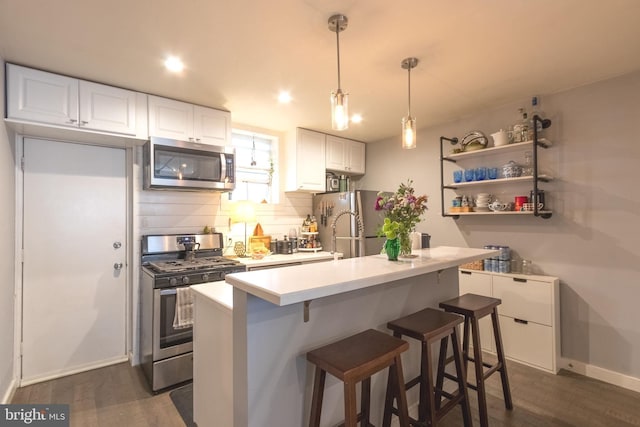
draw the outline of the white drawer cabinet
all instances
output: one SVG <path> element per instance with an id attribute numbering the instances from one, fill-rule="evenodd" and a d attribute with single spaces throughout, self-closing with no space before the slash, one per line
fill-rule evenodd
<path id="1" fill-rule="evenodd" d="M 538 368 L 555 373 L 559 370 L 558 363 L 560 356 L 559 291 L 559 279 L 555 277 L 532 275 L 506 274 L 460 269 L 459 273 L 460 293 L 475 293 L 501 299 L 502 303 L 498 308 L 499 317 L 505 354 L 507 358 Z M 483 328 L 490 327 L 490 321 L 481 326 L 481 341 L 483 350 L 495 352 L 495 348 L 489 347 L 486 343 L 485 336 L 488 332 Z M 494 341 L 490 338 L 492 347 Z"/>
<path id="2" fill-rule="evenodd" d="M 526 364 L 532 366 L 541 368 L 556 373 L 553 346 L 553 329 L 552 327 L 522 320 L 506 316 L 500 314 L 499 318 L 504 349 L 506 357 Z"/>
<path id="3" fill-rule="evenodd" d="M 147 139 L 146 118 L 146 110 L 147 104 L 146 95 L 125 89 L 77 79 L 7 63 L 7 119 L 11 121 L 48 125 L 56 127 L 126 136 L 142 139 Z"/>
<path id="4" fill-rule="evenodd" d="M 492 296 L 492 279 L 490 275 L 473 274 L 469 272 L 461 270 L 459 276 L 459 291 L 460 295 L 467 293 L 471 293 L 486 296 Z M 494 343 L 492 322 L 490 316 L 487 316 L 479 320 L 480 337 L 481 347 L 483 351 L 495 352 L 495 347 Z"/>
<path id="5" fill-rule="evenodd" d="M 149 135 L 159 137 L 222 146 L 231 144 L 231 114 L 227 111 L 218 110 L 160 97 L 149 95 Z"/>
<path id="6" fill-rule="evenodd" d="M 500 307 L 500 314 L 514 318 L 533 322 L 549 326 L 553 325 L 553 295 L 552 297 L 553 287 L 547 282 L 516 277 L 493 276 L 493 296 L 502 300 L 502 304 Z"/>

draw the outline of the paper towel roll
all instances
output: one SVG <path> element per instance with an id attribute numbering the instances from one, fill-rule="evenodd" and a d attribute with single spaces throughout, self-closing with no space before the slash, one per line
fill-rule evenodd
<path id="1" fill-rule="evenodd" d="M 414 232 L 410 233 L 411 246 L 412 250 L 415 249 L 422 249 L 421 233 L 419 232 Z"/>

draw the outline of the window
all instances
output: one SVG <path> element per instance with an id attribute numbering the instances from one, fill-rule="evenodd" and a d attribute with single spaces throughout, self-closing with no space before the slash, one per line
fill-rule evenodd
<path id="1" fill-rule="evenodd" d="M 277 188 L 275 175 L 277 155 L 278 137 L 239 130 L 232 130 L 232 144 L 236 151 L 236 189 L 229 196 L 230 200 L 250 200 L 257 203 L 277 203 L 278 193 L 272 189 Z"/>

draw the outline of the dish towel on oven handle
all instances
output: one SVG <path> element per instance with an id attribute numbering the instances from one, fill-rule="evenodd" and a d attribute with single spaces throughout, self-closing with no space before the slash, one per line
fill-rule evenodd
<path id="1" fill-rule="evenodd" d="M 193 323 L 193 295 L 189 286 L 176 288 L 176 305 L 173 323 L 173 329 L 180 329 L 192 327 Z"/>

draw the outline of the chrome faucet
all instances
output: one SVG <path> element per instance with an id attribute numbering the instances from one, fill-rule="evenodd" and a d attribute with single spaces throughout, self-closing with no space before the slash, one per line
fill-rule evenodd
<path id="1" fill-rule="evenodd" d="M 364 227 L 359 215 L 352 211 L 348 210 L 344 210 L 336 214 L 331 224 L 332 230 L 332 254 L 336 252 L 336 239 L 355 240 L 359 240 L 359 255 L 360 257 L 364 256 L 365 251 L 364 246 Z M 354 216 L 357 224 L 358 230 L 358 237 L 343 236 L 337 237 L 336 234 L 336 224 L 338 219 L 342 216 L 347 214 Z"/>

